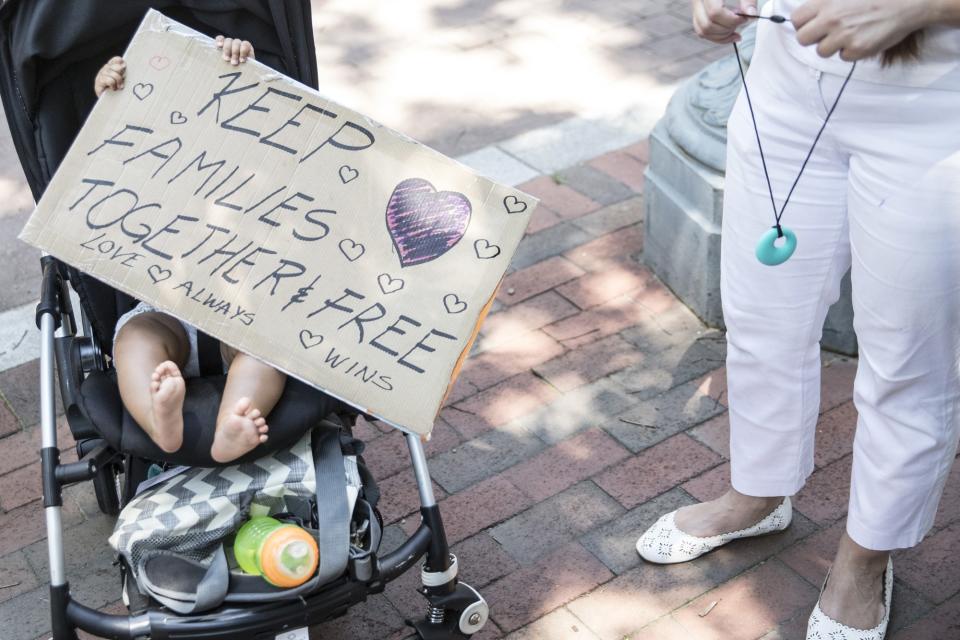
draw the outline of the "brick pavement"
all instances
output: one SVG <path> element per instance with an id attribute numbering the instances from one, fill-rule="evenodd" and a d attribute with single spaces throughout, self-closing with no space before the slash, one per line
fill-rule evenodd
<path id="1" fill-rule="evenodd" d="M 850 395 L 856 360 L 825 354 L 815 473 L 797 499 L 794 525 L 783 534 L 730 545 L 694 563 L 667 567 L 644 565 L 632 549 L 636 536 L 665 511 L 718 495 L 727 482 L 729 450 L 722 333 L 704 327 L 642 264 L 644 169 L 647 159 L 645 142 L 632 141 L 550 175 L 537 175 L 519 187 L 543 199 L 484 329 L 427 447 L 436 492 L 464 580 L 479 588 L 491 604 L 492 620 L 479 638 L 565 640 L 799 638 L 843 526 L 855 414 Z M 8 640 L 46 638 L 46 552 L 38 476 L 37 362 L 32 360 L 0 372 L 0 630 Z M 895 640 L 960 638 L 960 573 L 953 552 L 960 541 L 960 467 L 954 467 L 932 534 L 919 548 L 894 555 L 898 569 L 891 637 Z M 98 512 L 89 486 L 68 489 L 64 509 L 68 568 L 74 593 L 87 604 L 120 613 L 118 585 L 106 539 L 112 523 Z M 609 36 L 640 39 L 623 64 L 653 66 L 651 43 L 658 42 L 685 57 L 670 63 L 677 75 L 698 69 L 709 55 L 693 41 L 675 8 L 651 1 L 596 2 L 633 28 Z M 368 459 L 384 490 L 385 550 L 396 546 L 416 525 L 417 494 L 401 435 L 362 424 L 357 432 L 368 442 Z M 412 571 L 347 616 L 314 629 L 315 638 L 405 639 L 404 619 L 424 612 Z M 3 309 L 30 301 L 22 286 L 5 295 Z M 61 418 L 61 446 L 69 450 L 70 434 Z M 470 133 L 490 142 L 500 131 Z M 20 220 L 21 211 L 3 219 Z"/>
<path id="2" fill-rule="evenodd" d="M 484 638 L 792 638 L 801 632 L 843 525 L 855 413 L 850 397 L 855 361 L 825 353 L 823 400 L 814 474 L 796 499 L 797 520 L 789 532 L 751 543 L 735 543 L 690 565 L 667 567 L 644 566 L 633 550 L 634 537 L 666 510 L 718 495 L 729 478 L 722 335 L 703 326 L 642 264 L 642 182 L 621 183 L 623 199 L 603 206 L 579 190 L 578 173 L 572 170 L 560 196 L 552 179 L 539 178 L 520 187 L 542 197 L 563 197 L 563 219 L 586 234 L 578 245 L 557 247 L 508 277 L 493 313 L 427 448 L 435 488 L 465 580 L 480 588 L 492 607 L 492 622 Z M 42 630 L 45 559 L 36 457 L 36 417 L 29 390 L 38 371 L 32 363 L 1 374 L 0 439 L 0 576 L 0 623 L 5 628 Z M 960 538 L 960 466 L 952 474 L 934 531 L 921 547 L 897 554 L 897 594 L 893 638 L 950 638 L 960 619 L 960 581 L 952 552 Z M 70 490 L 64 513 L 75 593 L 97 606 L 116 607 L 116 586 L 105 539 L 110 529 L 85 486 Z M 369 460 L 383 487 L 388 547 L 416 527 L 417 494 L 400 434 L 362 425 Z M 316 629 L 319 638 L 406 638 L 402 620 L 423 610 L 412 573 L 344 618 Z M 643 167 L 642 147 L 634 146 L 589 162 L 614 181 L 623 164 Z M 544 228 L 527 237 L 533 243 Z"/>

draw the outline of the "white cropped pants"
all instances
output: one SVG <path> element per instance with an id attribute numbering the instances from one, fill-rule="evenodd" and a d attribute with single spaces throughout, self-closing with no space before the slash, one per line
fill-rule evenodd
<path id="1" fill-rule="evenodd" d="M 775 268 L 761 264 L 753 254 L 759 237 L 773 225 L 773 214 L 745 97 L 742 92 L 730 119 L 722 240 L 721 290 L 728 343 L 727 369 L 730 407 L 732 485 L 741 493 L 758 496 L 793 495 L 814 469 L 814 438 L 819 409 L 821 332 L 828 307 L 838 299 L 841 277 L 852 267 L 854 321 L 860 356 L 853 397 L 859 416 L 854 444 L 847 530 L 854 542 L 877 551 L 917 545 L 931 527 L 960 436 L 960 92 L 859 82 L 854 73 L 781 220 L 797 234 L 798 246 L 791 260 Z M 812 70 L 789 54 L 769 31 L 776 25 L 763 25 L 747 77 L 777 203 L 781 204 L 844 78 Z"/>

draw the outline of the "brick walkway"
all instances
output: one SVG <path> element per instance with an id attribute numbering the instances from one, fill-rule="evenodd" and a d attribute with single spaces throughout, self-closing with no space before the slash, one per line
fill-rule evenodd
<path id="1" fill-rule="evenodd" d="M 855 361 L 825 354 L 815 474 L 796 500 L 794 525 L 784 534 L 732 544 L 691 564 L 667 567 L 643 565 L 632 547 L 638 534 L 665 511 L 718 495 L 729 478 L 723 335 L 702 325 L 643 265 L 643 176 L 647 147 L 641 141 L 519 185 L 542 200 L 489 319 L 427 447 L 437 495 L 463 578 L 481 591 L 491 604 L 492 620 L 479 638 L 619 640 L 800 639 L 844 522 L 856 413 L 850 400 Z M 7 640 L 47 638 L 46 557 L 38 462 L 37 360 L 0 370 L 0 636 Z M 893 640 L 960 638 L 960 564 L 951 553 L 960 544 L 960 467 L 954 468 L 933 532 L 919 548 L 894 555 L 897 572 Z M 106 541 L 113 523 L 98 513 L 91 487 L 68 488 L 64 507 L 68 569 L 74 594 L 86 604 L 121 613 L 116 573 Z M 367 457 L 384 491 L 381 509 L 388 525 L 383 550 L 395 547 L 416 525 L 417 492 L 401 434 L 361 424 L 358 433 L 369 443 Z M 663 74 L 693 71 L 716 53 L 696 49 L 661 2 L 596 1 L 597 12 L 630 25 L 649 42 L 616 59 L 652 72 L 649 41 L 680 51 Z M 414 570 L 345 617 L 314 629 L 313 638 L 378 640 L 408 637 L 402 619 L 423 615 Z M 465 136 L 450 125 L 417 134 L 450 153 L 466 153 L 557 120 L 543 109 L 488 130 L 473 124 Z M 4 274 L 0 310 L 28 303 L 36 291 L 21 283 L 35 272 L 25 266 L 24 275 Z M 9 197 L 0 224 L 18 230 L 29 205 Z M 27 261 L 35 257 L 4 242 L 3 251 Z M 69 432 L 62 423 L 61 446 L 69 451 Z M 359 66 L 363 50 L 343 64 Z M 471 29 L 483 50 L 481 28 Z"/>

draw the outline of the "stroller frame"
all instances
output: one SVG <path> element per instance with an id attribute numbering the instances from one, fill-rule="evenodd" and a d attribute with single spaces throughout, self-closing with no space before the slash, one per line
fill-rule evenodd
<path id="1" fill-rule="evenodd" d="M 418 590 L 429 603 L 424 619 L 406 622 L 425 640 L 469 637 L 481 629 L 489 617 L 488 605 L 476 590 L 457 579 L 457 559 L 450 552 L 421 441 L 417 435 L 405 434 L 420 497 L 422 522 L 417 530 L 393 552 L 375 559 L 368 571 L 357 571 L 352 564 L 348 573 L 305 597 L 249 606 L 228 605 L 209 612 L 187 616 L 154 610 L 130 616 L 107 614 L 86 606 L 71 597 L 65 564 L 61 514 L 63 486 L 93 480 L 102 512 L 115 514 L 120 506 L 115 472 L 110 467 L 117 464 L 120 454 L 102 443 L 75 462 L 62 464 L 57 441 L 54 367 L 60 369 L 62 395 L 70 394 L 70 377 L 64 369 L 77 362 L 85 372 L 104 364 L 98 345 L 88 328 L 83 336 L 78 336 L 66 279 L 56 258 L 46 255 L 41 258 L 43 278 L 36 318 L 41 333 L 40 382 L 42 483 L 49 558 L 51 620 L 54 640 L 77 640 L 76 628 L 107 638 L 130 640 L 147 636 L 155 640 L 185 640 L 230 637 L 239 640 L 265 640 L 287 630 L 305 627 L 339 616 L 371 594 L 382 593 L 387 583 L 401 575 L 425 555 L 426 559 L 421 572 L 422 588 Z M 81 308 L 81 322 L 88 324 Z"/>

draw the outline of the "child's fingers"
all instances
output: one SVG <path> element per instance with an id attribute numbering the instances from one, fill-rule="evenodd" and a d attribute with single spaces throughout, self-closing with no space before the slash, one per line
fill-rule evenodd
<path id="1" fill-rule="evenodd" d="M 103 71 L 103 80 L 110 88 L 115 89 L 122 88 L 123 80 L 123 75 L 115 71 L 114 71 L 108 69 Z"/>
<path id="2" fill-rule="evenodd" d="M 254 50 L 251 43 L 249 41 L 243 40 L 241 45 L 240 54 L 240 61 L 241 63 L 245 62 L 248 58 L 253 59 L 254 57 Z"/>
<path id="3" fill-rule="evenodd" d="M 222 54 L 223 60 L 228 61 L 230 60 L 230 55 L 233 39 L 231 38 L 224 38 L 218 45 L 222 50 Z"/>
<path id="4" fill-rule="evenodd" d="M 98 76 L 95 82 L 94 90 L 97 97 L 100 97 L 101 94 L 108 89 L 113 89 L 115 84 L 113 79 L 103 76 Z"/>
<path id="5" fill-rule="evenodd" d="M 215 40 L 217 46 L 222 52 L 223 60 L 230 62 L 233 65 L 237 65 L 255 57 L 255 51 L 251 43 L 248 41 L 237 38 L 232 38 L 219 35 Z"/>

